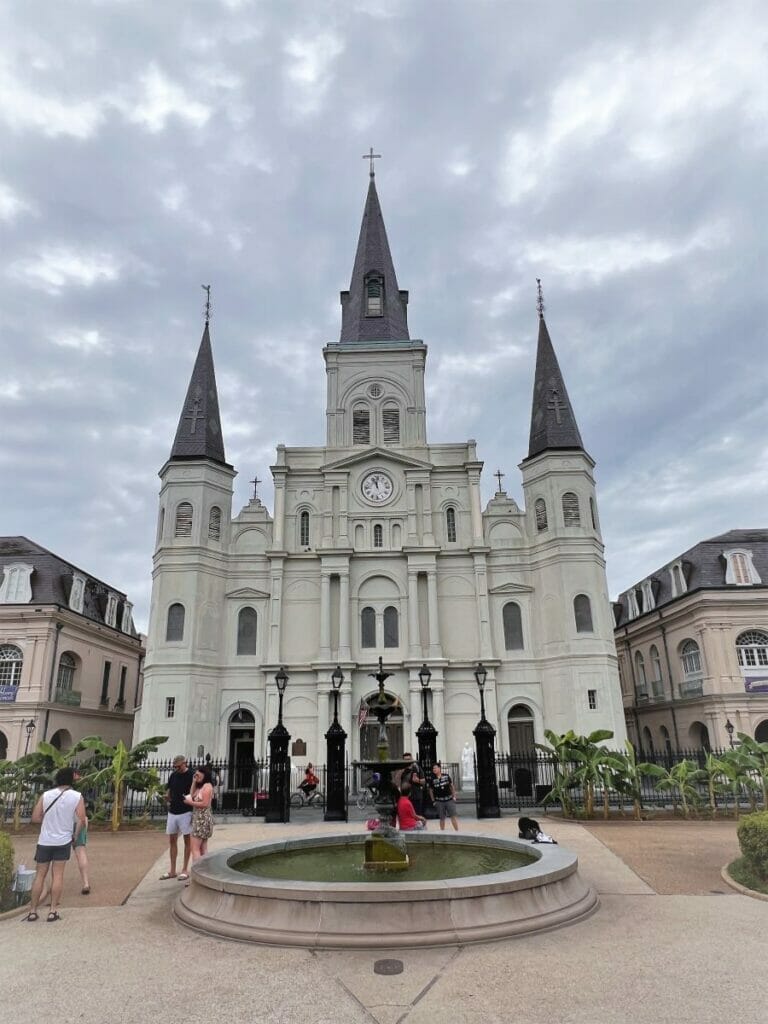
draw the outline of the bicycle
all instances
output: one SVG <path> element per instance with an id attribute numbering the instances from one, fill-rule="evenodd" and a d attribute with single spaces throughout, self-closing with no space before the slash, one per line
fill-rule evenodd
<path id="1" fill-rule="evenodd" d="M 374 807 L 377 798 L 377 794 L 376 790 L 369 787 L 364 790 L 358 795 L 356 803 L 357 808 L 362 810 L 370 807 Z"/>
<path id="2" fill-rule="evenodd" d="M 307 795 L 304 790 L 300 789 L 295 790 L 291 795 L 290 800 L 290 804 L 292 808 L 313 807 L 324 807 L 324 793 L 318 788 L 316 788 Z"/>

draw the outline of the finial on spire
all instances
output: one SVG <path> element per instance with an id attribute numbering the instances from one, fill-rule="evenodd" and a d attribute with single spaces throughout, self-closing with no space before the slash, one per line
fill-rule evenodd
<path id="1" fill-rule="evenodd" d="M 210 299 L 210 295 L 211 285 L 201 285 L 202 289 L 206 292 L 205 317 L 205 323 L 208 327 L 210 320 L 211 304 Z"/>
<path id="2" fill-rule="evenodd" d="M 502 480 L 505 475 L 507 475 L 498 470 L 494 475 L 498 480 L 498 489 L 497 493 L 502 493 Z"/>
<path id="3" fill-rule="evenodd" d="M 541 284 L 541 279 L 537 278 L 537 309 L 539 318 L 543 320 L 544 316 L 545 306 L 543 298 L 543 294 Z"/>
<path id="4" fill-rule="evenodd" d="M 253 480 L 249 481 L 253 486 L 254 490 L 253 492 L 253 496 L 251 500 L 258 500 L 258 485 L 262 482 L 256 474 Z"/>
<path id="5" fill-rule="evenodd" d="M 362 159 L 368 159 L 370 162 L 370 169 L 369 174 L 372 180 L 375 176 L 374 165 L 373 161 L 378 158 L 382 158 L 380 154 L 375 154 L 373 148 L 374 147 L 370 147 L 369 153 L 363 155 Z"/>

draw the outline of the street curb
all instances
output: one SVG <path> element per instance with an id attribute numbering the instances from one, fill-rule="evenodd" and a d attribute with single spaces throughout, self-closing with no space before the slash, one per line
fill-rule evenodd
<path id="1" fill-rule="evenodd" d="M 759 900 L 768 902 L 768 894 L 761 893 L 746 887 L 734 880 L 728 871 L 728 864 L 721 869 L 721 876 L 725 882 L 735 890 L 741 894 Z"/>

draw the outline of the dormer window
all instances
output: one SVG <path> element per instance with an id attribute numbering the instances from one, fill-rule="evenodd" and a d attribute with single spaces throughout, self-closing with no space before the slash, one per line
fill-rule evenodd
<path id="1" fill-rule="evenodd" d="M 366 308 L 365 315 L 369 317 L 377 317 L 383 315 L 383 281 L 379 276 L 367 278 L 365 289 L 365 294 Z"/>
<path id="2" fill-rule="evenodd" d="M 84 606 L 84 600 L 86 581 L 84 577 L 74 573 L 70 595 L 69 606 L 73 611 L 82 614 Z"/>
<path id="3" fill-rule="evenodd" d="M 15 563 L 4 566 L 2 582 L 0 582 L 0 603 L 6 603 L 10 604 L 30 602 L 32 598 L 31 575 L 35 568 L 31 565 L 22 563 Z"/>
<path id="4" fill-rule="evenodd" d="M 681 563 L 676 561 L 669 569 L 672 586 L 672 596 L 676 597 L 680 596 L 686 592 L 687 586 Z"/>
<path id="5" fill-rule="evenodd" d="M 631 619 L 637 618 L 640 614 L 640 613 L 635 590 L 633 589 L 627 592 L 628 616 Z"/>
<path id="6" fill-rule="evenodd" d="M 655 603 L 651 581 L 649 580 L 644 580 L 641 585 L 643 607 L 643 611 L 647 612 L 655 608 Z"/>
<path id="7" fill-rule="evenodd" d="M 727 564 L 725 580 L 726 584 L 733 584 L 741 586 L 746 586 L 754 584 L 760 584 L 761 580 L 753 564 L 751 551 L 743 549 L 733 549 L 722 552 Z"/>

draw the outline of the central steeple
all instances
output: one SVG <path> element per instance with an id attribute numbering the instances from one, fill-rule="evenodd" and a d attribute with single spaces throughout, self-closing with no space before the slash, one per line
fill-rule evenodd
<path id="1" fill-rule="evenodd" d="M 409 340 L 407 317 L 408 292 L 399 289 L 375 184 L 375 176 L 372 168 L 349 291 L 341 291 L 342 319 L 340 339 L 341 343 L 401 341 Z"/>

